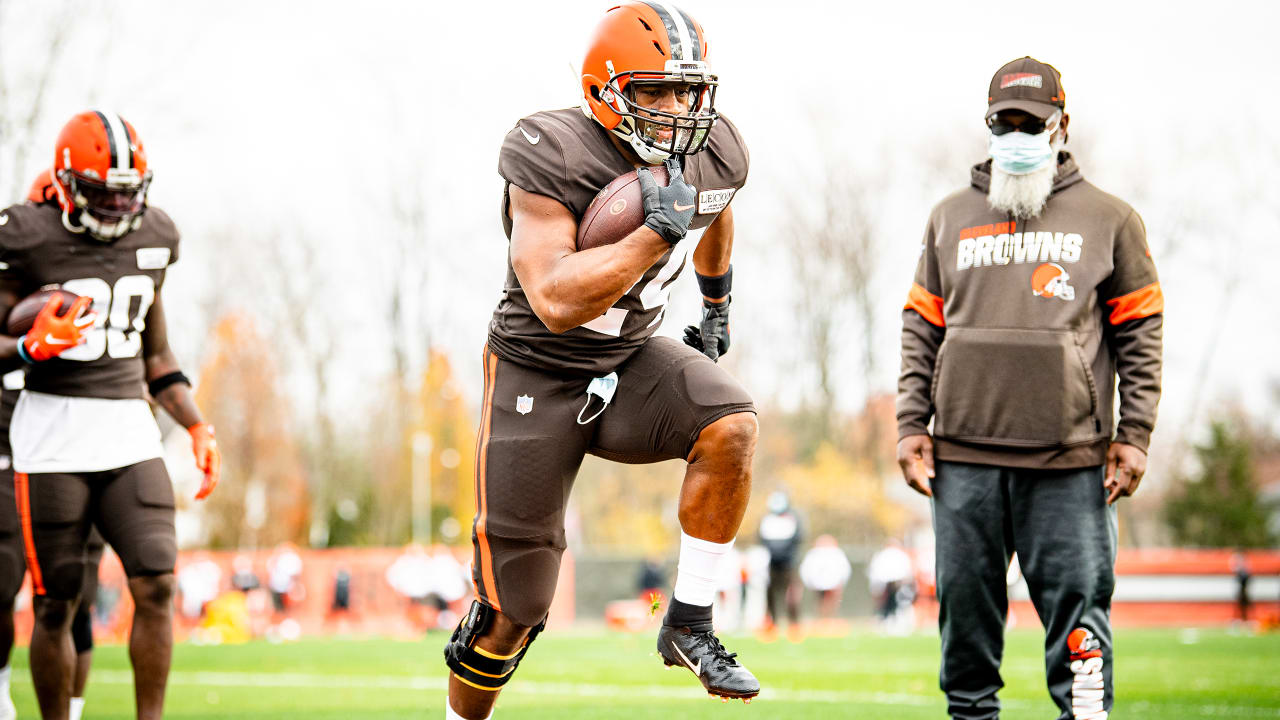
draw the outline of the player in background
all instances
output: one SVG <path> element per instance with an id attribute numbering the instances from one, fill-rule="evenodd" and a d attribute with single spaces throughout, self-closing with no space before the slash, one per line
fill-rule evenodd
<path id="1" fill-rule="evenodd" d="M 92 628 L 92 605 L 96 600 L 99 570 L 105 544 L 95 527 L 91 529 L 86 548 L 84 583 L 81 601 L 78 605 L 70 629 L 75 653 L 75 662 L 70 703 L 70 720 L 80 720 L 85 706 L 84 694 L 91 665 L 94 640 Z M 24 383 L 25 373 L 20 369 L 3 376 L 4 386 L 0 393 L 0 446 L 6 457 L 0 476 L 4 492 L 12 493 L 13 481 L 11 458 L 9 454 L 9 426 L 13 409 Z M 46 203 L 57 204 L 57 195 L 48 171 L 41 171 L 28 191 L 27 203 L 36 206 Z M 0 513 L 12 514 L 13 535 L 16 540 L 18 562 L 17 584 L 13 586 L 15 593 L 21 584 L 25 571 L 16 504 L 8 501 L 0 506 Z M 9 614 L 1 622 L 12 623 L 12 595 L 8 593 L 11 584 L 7 576 L 0 584 L 0 601 L 8 599 Z M 0 698 L 0 720 L 5 720 L 3 700 Z M 8 677 L 0 670 L 0 677 L 7 684 Z M 4 635 L 0 633 L 0 647 L 12 646 L 2 644 Z M 7 531 L 0 542 L 9 542 Z M 10 572 L 10 565 L 6 562 L 3 572 Z M 9 518 L 2 521 L 7 528 Z"/>
<path id="2" fill-rule="evenodd" d="M 778 490 L 770 494 L 767 503 L 768 512 L 761 519 L 759 530 L 760 543 L 769 552 L 769 573 L 766 594 L 766 624 L 763 637 L 768 640 L 774 639 L 781 622 L 784 609 L 788 620 L 788 636 L 793 641 L 800 641 L 799 613 L 802 588 L 797 584 L 796 570 L 803 541 L 802 523 L 798 514 L 784 491 Z"/>
<path id="3" fill-rule="evenodd" d="M 86 546 L 93 525 L 121 558 L 135 607 L 130 643 L 138 719 L 160 719 L 172 650 L 172 595 L 176 548 L 173 489 L 161 458 L 160 435 L 146 393 L 190 432 L 197 463 L 205 475 L 196 499 L 204 499 L 217 483 L 221 463 L 210 426 L 202 421 L 187 380 L 168 345 L 161 291 L 167 268 L 177 258 L 178 234 L 170 218 L 145 203 L 150 179 L 145 150 L 134 128 L 116 114 L 88 110 L 73 117 L 59 133 L 50 174 L 57 203 L 14 205 L 0 215 L 0 318 L 21 299 L 44 287 L 56 286 L 83 297 L 64 310 L 55 296 L 37 316 L 31 330 L 21 337 L 0 336 L 0 370 L 26 366 L 26 382 L 14 409 L 10 437 L 26 563 L 33 579 L 35 624 L 30 653 L 33 681 L 43 719 L 64 720 L 69 717 L 74 663 L 69 635 L 74 613 L 83 593 Z"/>
<path id="4" fill-rule="evenodd" d="M 501 217 L 510 243 L 507 277 L 484 350 L 485 392 L 477 457 L 474 577 L 478 598 L 445 649 L 451 673 L 446 718 L 489 718 L 495 699 L 546 622 L 565 545 L 564 514 L 571 486 L 585 454 L 634 464 L 679 458 L 688 462 L 680 497 L 681 550 L 673 595 L 657 641 L 664 664 L 691 669 L 711 695 L 749 700 L 759 692 L 759 683 L 714 636 L 711 614 L 723 559 L 732 546 L 748 501 L 757 425 L 751 398 L 735 379 L 713 361 L 727 351 L 733 221 L 729 201 L 747 178 L 748 152 L 736 128 L 713 108 L 717 80 L 707 64 L 707 42 L 701 26 L 684 12 L 664 2 L 622 2 L 608 11 L 592 37 L 582 68 L 582 107 L 536 113 L 521 120 L 505 137 L 498 168 L 506 182 Z M 577 224 L 601 187 L 639 167 L 645 224 L 615 244 L 576 251 Z M 653 335 L 662 318 L 672 282 L 691 260 L 703 297 L 703 321 L 686 332 L 687 344 Z M 657 185 L 648 167 L 666 163 L 671 179 L 667 187 Z"/>
<path id="5" fill-rule="evenodd" d="M 14 603 L 26 575 L 23 541 L 14 493 L 14 481 L 9 439 L 9 428 L 13 410 L 24 383 L 24 371 L 20 369 L 6 374 L 0 380 L 0 656 L 4 663 L 0 670 L 0 720 L 11 720 L 17 716 L 11 699 L 9 661 L 15 638 L 13 619 Z M 70 711 L 71 720 L 79 720 L 83 710 L 83 697 L 91 660 L 93 639 L 90 609 L 92 599 L 96 594 L 97 576 L 104 543 L 96 531 L 91 532 L 85 563 L 86 600 L 78 607 L 71 630 L 76 653 L 75 674 Z M 33 206 L 57 200 L 47 171 L 42 171 L 29 189 L 26 201 Z"/>
<path id="6" fill-rule="evenodd" d="M 14 492 L 13 472 L 8 437 L 9 421 L 18 391 L 9 387 L 16 382 L 7 374 L 3 379 L 4 386 L 0 393 L 0 662 L 4 663 L 0 670 L 0 720 L 16 720 L 17 714 L 10 693 L 11 674 L 10 661 L 15 638 L 14 603 L 24 579 L 26 569 L 22 538 Z"/>

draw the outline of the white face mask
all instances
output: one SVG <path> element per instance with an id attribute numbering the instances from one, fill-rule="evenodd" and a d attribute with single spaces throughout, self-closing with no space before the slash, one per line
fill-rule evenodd
<path id="1" fill-rule="evenodd" d="M 1034 135 L 1016 131 L 999 135 L 991 134 L 989 138 L 988 153 L 996 167 L 1010 175 L 1025 175 L 1047 167 L 1054 161 L 1056 153 L 1049 140 L 1060 124 L 1061 113 L 1059 111 L 1050 119 L 1041 133 Z"/>

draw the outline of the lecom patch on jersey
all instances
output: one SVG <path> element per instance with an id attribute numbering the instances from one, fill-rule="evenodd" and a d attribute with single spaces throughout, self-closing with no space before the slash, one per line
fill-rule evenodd
<path id="1" fill-rule="evenodd" d="M 170 254 L 170 249 L 163 247 L 152 247 L 150 248 L 140 248 L 136 250 L 137 260 L 137 265 L 139 269 L 163 269 L 169 264 Z"/>
<path id="2" fill-rule="evenodd" d="M 706 190 L 699 193 L 697 214 L 713 214 L 721 212 L 729 203 L 736 191 L 735 187 L 734 188 L 719 189 Z"/>

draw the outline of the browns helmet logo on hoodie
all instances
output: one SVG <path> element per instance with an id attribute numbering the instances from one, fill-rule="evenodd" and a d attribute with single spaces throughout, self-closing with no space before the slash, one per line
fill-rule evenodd
<path id="1" fill-rule="evenodd" d="M 1062 266 L 1056 263 L 1044 263 L 1037 267 L 1032 274 L 1031 283 L 1033 294 L 1040 297 L 1051 298 L 1056 298 L 1066 301 L 1074 300 L 1075 296 L 1074 288 L 1066 282 L 1071 278 Z"/>

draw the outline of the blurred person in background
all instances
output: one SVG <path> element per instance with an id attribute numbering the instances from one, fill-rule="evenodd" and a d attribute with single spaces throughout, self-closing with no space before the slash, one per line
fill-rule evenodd
<path id="1" fill-rule="evenodd" d="M 273 611 L 271 624 L 266 631 L 268 639 L 275 642 L 298 640 L 303 632 L 300 624 L 292 615 L 292 608 L 303 601 L 306 595 L 306 589 L 301 581 L 303 570 L 303 560 L 295 545 L 290 542 L 282 542 L 274 548 L 266 563 L 267 579 L 267 588 L 270 594 Z"/>
<path id="2" fill-rule="evenodd" d="M 1146 454 L 1160 393 L 1163 298 L 1141 218 L 1128 204 L 1087 182 L 1066 145 L 1069 122 L 1060 75 L 1053 67 L 1026 56 L 1005 65 L 992 77 L 987 94 L 988 159 L 972 168 L 970 185 L 939 202 L 930 216 L 903 318 L 902 362 L 897 405 L 899 463 L 908 485 L 932 499 L 942 652 L 940 683 L 953 718 L 997 718 L 1007 600 L 1006 571 L 1015 550 L 1046 633 L 1045 660 L 1048 690 L 1063 719 L 1108 716 L 1114 697 L 1110 604 L 1114 589 L 1117 526 L 1114 502 L 1136 492 L 1146 467 Z M 1117 373 L 1120 421 L 1113 428 Z"/>
<path id="3" fill-rule="evenodd" d="M 14 476 L 9 448 L 9 423 L 22 381 L 21 372 L 16 371 L 3 376 L 3 388 L 0 392 L 0 662 L 4 663 L 0 670 L 0 720 L 15 720 L 17 714 L 10 692 L 11 677 L 10 658 L 15 639 L 14 612 L 15 601 L 24 581 L 26 570 L 22 532 L 14 492 Z"/>
<path id="4" fill-rule="evenodd" d="M 330 617 L 344 617 L 351 611 L 351 586 L 352 578 L 350 570 L 344 567 L 339 567 L 335 570 L 332 599 L 330 606 Z"/>
<path id="5" fill-rule="evenodd" d="M 221 589 L 222 569 L 207 552 L 198 552 L 178 571 L 177 578 L 178 591 L 180 595 L 180 612 L 189 623 L 197 623 L 203 616 L 206 605 L 218 596 Z"/>
<path id="6" fill-rule="evenodd" d="M 433 588 L 432 571 L 432 561 L 424 547 L 418 543 L 410 543 L 385 572 L 386 581 L 395 592 L 406 599 L 406 614 L 415 629 L 422 631 L 434 624 L 434 611 L 429 618 L 426 611 Z"/>
<path id="7" fill-rule="evenodd" d="M 8 661 L 14 638 L 13 621 L 13 601 L 23 582 L 26 571 L 23 542 L 14 490 L 14 478 L 9 441 L 10 422 L 19 394 L 25 383 L 25 371 L 21 369 L 4 374 L 0 391 L 0 656 L 5 660 L 0 672 L 0 720 L 10 720 L 17 717 L 10 696 L 10 672 Z M 84 587 L 81 601 L 77 607 L 70 629 L 75 656 L 70 704 L 70 720 L 79 720 L 84 708 L 84 692 L 92 659 L 93 637 L 92 606 L 96 600 L 100 562 L 105 544 L 96 528 L 91 527 L 85 553 Z M 39 174 L 29 189 L 25 203 L 34 207 L 54 200 L 56 194 L 48 171 Z"/>
<path id="8" fill-rule="evenodd" d="M 404 597 L 420 601 L 426 597 L 430 590 L 430 560 L 424 547 L 418 543 L 409 543 L 385 571 L 385 578 L 392 589 Z"/>
<path id="9" fill-rule="evenodd" d="M 432 626 L 439 629 L 450 629 L 458 622 L 463 600 L 470 595 L 469 578 L 464 567 L 457 559 L 449 548 L 440 546 L 432 553 L 428 569 L 430 584 L 427 598 L 437 612 Z"/>
<path id="10" fill-rule="evenodd" d="M 914 569 L 912 559 L 897 540 L 892 539 L 871 557 L 867 571 L 870 590 L 881 627 L 890 634 L 908 634 L 914 627 L 912 604 L 914 597 Z"/>
<path id="11" fill-rule="evenodd" d="M 784 606 L 788 619 L 788 634 L 794 641 L 800 637 L 799 618 L 800 588 L 796 580 L 796 564 L 803 538 L 800 518 L 791 506 L 789 498 L 785 492 L 779 490 L 770 494 L 767 507 L 768 511 L 762 518 L 759 528 L 760 542 L 769 552 L 769 569 L 766 606 L 767 622 L 764 630 L 767 638 L 772 638 L 779 625 Z"/>
<path id="12" fill-rule="evenodd" d="M 637 595 L 643 602 L 649 602 L 653 600 L 655 595 L 661 595 L 662 589 L 665 585 L 665 571 L 660 559 L 651 555 L 642 560 L 636 583 L 637 587 Z"/>
<path id="13" fill-rule="evenodd" d="M 1237 604 L 1239 617 L 1238 622 L 1244 626 L 1248 626 L 1251 601 L 1249 594 L 1249 584 L 1252 577 L 1247 558 L 1243 552 L 1237 551 L 1232 554 L 1230 562 L 1232 571 L 1236 580 L 1237 590 Z"/>
<path id="14" fill-rule="evenodd" d="M 246 594 L 261 587 L 261 582 L 253 567 L 253 561 L 251 556 L 241 554 L 235 556 L 232 563 L 233 574 L 231 580 L 232 587 L 241 592 Z"/>
<path id="15" fill-rule="evenodd" d="M 827 533 L 816 538 L 813 546 L 805 554 L 800 564 L 799 571 L 802 584 L 818 595 L 818 614 L 821 619 L 828 620 L 835 618 L 838 612 L 844 589 L 852 575 L 852 567 L 847 556 L 839 546 L 835 538 Z"/>
<path id="16" fill-rule="evenodd" d="M 284 615 L 299 596 L 301 591 L 300 580 L 303 569 L 303 561 L 295 546 L 291 543 L 286 542 L 278 544 L 268 558 L 266 566 L 268 578 L 267 587 L 270 592 L 275 612 L 279 615 Z"/>

